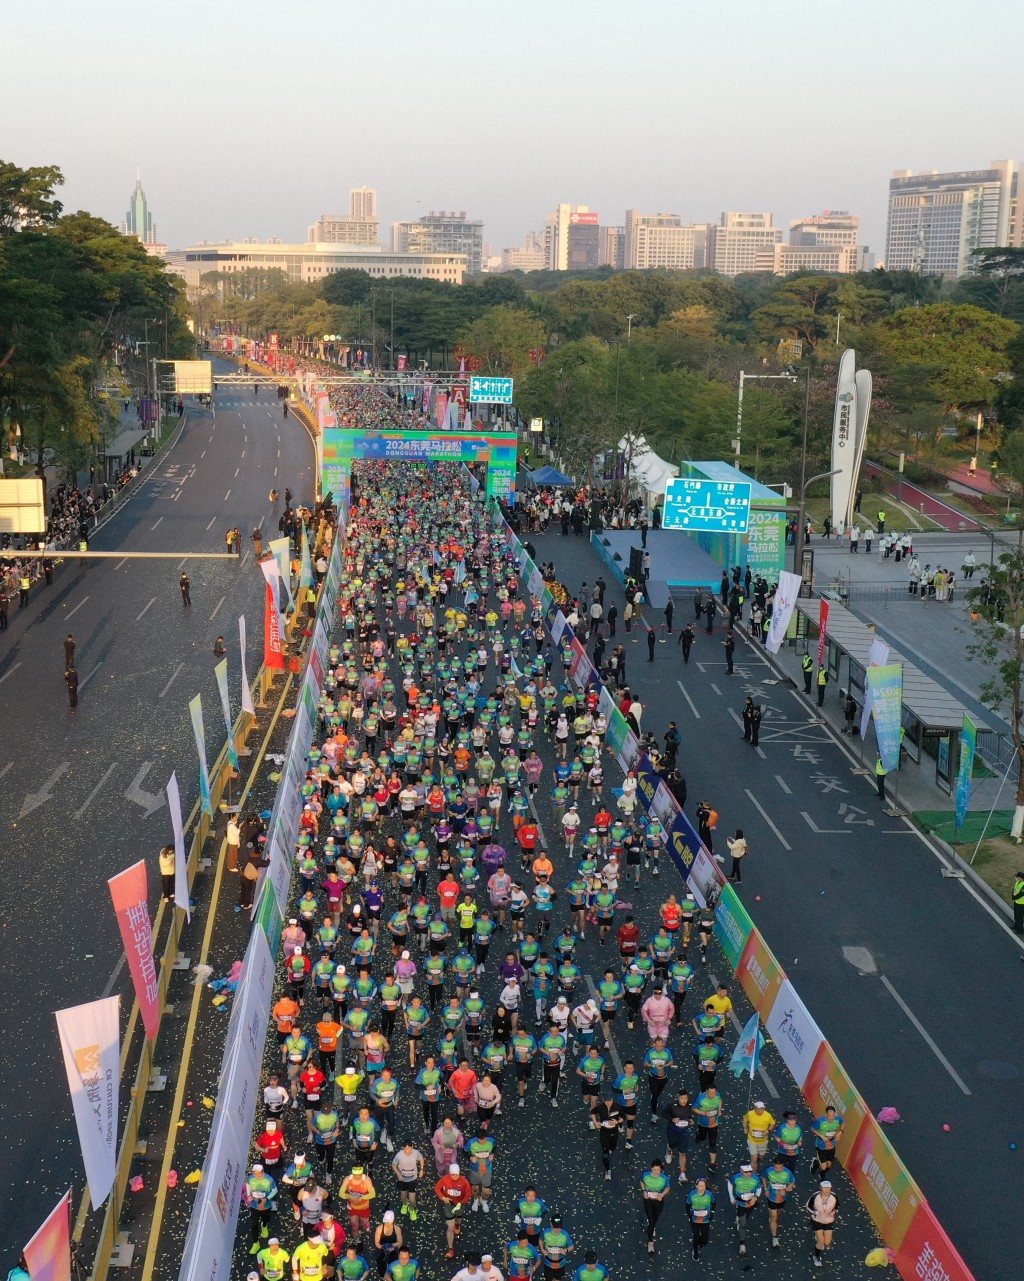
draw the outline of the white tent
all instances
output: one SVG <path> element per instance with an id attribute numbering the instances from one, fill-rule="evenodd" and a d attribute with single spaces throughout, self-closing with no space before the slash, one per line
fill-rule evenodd
<path id="1" fill-rule="evenodd" d="M 629 460 L 629 478 L 631 487 L 644 491 L 647 507 L 654 506 L 656 499 L 663 498 L 668 480 L 679 475 L 679 467 L 665 461 L 650 448 L 642 436 L 621 439 L 617 449 Z"/>

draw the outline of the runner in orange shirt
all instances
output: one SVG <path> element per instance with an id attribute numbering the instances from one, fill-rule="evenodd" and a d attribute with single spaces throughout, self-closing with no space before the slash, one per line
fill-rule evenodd
<path id="1" fill-rule="evenodd" d="M 342 1031 L 341 1025 L 335 1021 L 329 1015 L 325 1015 L 324 1019 L 316 1024 L 319 1040 L 319 1056 L 321 1071 L 328 1076 L 333 1076 L 335 1069 L 335 1061 L 339 1038 Z"/>
<path id="2" fill-rule="evenodd" d="M 296 1020 L 300 1014 L 299 1005 L 289 996 L 285 995 L 274 1005 L 272 1013 L 277 1025 L 278 1039 L 282 1063 L 286 1063 L 285 1041 L 292 1031 Z"/>

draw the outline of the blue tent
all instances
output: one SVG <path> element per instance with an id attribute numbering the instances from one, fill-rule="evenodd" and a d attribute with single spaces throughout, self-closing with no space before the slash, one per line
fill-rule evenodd
<path id="1" fill-rule="evenodd" d="M 546 485 L 551 486 L 573 486 L 574 482 L 548 464 L 529 473 L 531 480 L 538 486 Z"/>

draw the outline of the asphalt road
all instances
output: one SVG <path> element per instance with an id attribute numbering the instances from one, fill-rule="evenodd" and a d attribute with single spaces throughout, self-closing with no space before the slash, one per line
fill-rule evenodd
<path id="1" fill-rule="evenodd" d="M 671 636 L 649 665 L 643 637 L 634 645 L 621 629 L 622 595 L 615 584 L 605 598 L 619 603 L 619 636 L 628 651 L 627 680 L 646 708 L 641 727 L 662 735 L 670 718 L 677 721 L 683 741 L 679 761 L 688 785 L 688 813 L 706 796 L 720 813 L 719 843 L 741 826 L 751 846 L 740 891 L 744 904 L 872 1110 L 895 1105 L 904 1121 L 890 1133 L 896 1148 L 977 1277 L 1005 1276 L 1006 1261 L 1024 1245 L 1019 1199 L 1024 1132 L 1019 1107 L 1024 1050 L 1017 1013 L 1024 952 L 996 912 L 964 881 L 942 879 L 936 853 L 907 823 L 884 816 L 871 779 L 851 774 L 852 761 L 815 717 L 809 701 L 786 684 L 770 684 L 775 677 L 755 648 L 737 645 L 735 677 L 726 677 L 720 630 L 707 637 L 701 628 L 687 667 Z M 539 561 L 554 560 L 560 579 L 574 592 L 604 569 L 584 538 L 530 535 Z M 760 753 L 743 741 L 738 713 L 748 692 L 765 707 Z M 861 974 L 849 949 L 865 949 L 877 972 Z M 676 601 L 675 629 L 693 617 L 689 598 Z M 965 1191 L 965 1174 L 978 1190 L 985 1212 L 975 1212 Z"/>
<path id="2" fill-rule="evenodd" d="M 310 436 L 295 418 L 283 422 L 277 398 L 232 387 L 216 394 L 216 413 L 192 411 L 178 441 L 152 467 L 131 502 L 92 539 L 93 550 L 180 551 L 191 581 L 192 609 L 183 609 L 177 582 L 182 566 L 178 560 L 64 560 L 50 588 L 34 587 L 28 609 L 11 612 L 9 630 L 0 637 L 0 824 L 8 833 L 0 892 L 0 966 L 8 977 L 5 1039 L 0 1054 L 0 1072 L 5 1080 L 5 1176 L 0 1187 L 0 1260 L 15 1255 L 63 1190 L 83 1185 L 81 1162 L 52 1010 L 120 992 L 124 1026 L 133 996 L 106 879 L 143 857 L 149 866 L 151 911 L 160 897 L 156 852 L 172 836 L 162 788 L 176 769 L 186 815 L 198 793 L 198 768 L 187 704 L 196 693 L 202 693 L 208 760 L 212 762 L 225 736 L 211 653 L 218 633 L 227 639 L 233 716 L 239 708 L 238 615 L 247 614 L 249 678 L 262 661 L 262 580 L 248 535 L 258 523 L 277 536 L 269 490 L 291 487 L 297 502 L 313 499 L 313 462 Z M 62 645 L 68 630 L 75 634 L 81 686 L 78 709 L 68 708 Z M 225 550 L 224 533 L 229 524 L 243 530 L 243 562 L 185 559 L 189 553 Z"/>

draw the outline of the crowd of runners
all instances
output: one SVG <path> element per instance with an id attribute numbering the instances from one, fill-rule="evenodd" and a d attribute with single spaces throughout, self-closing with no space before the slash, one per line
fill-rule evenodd
<path id="1" fill-rule="evenodd" d="M 251 1265 L 265 1281 L 380 1278 L 395 1281 L 450 1275 L 426 1263 L 443 1253 L 458 1280 L 546 1277 L 601 1281 L 610 1273 L 594 1243 L 594 1219 L 612 1215 L 642 1255 L 684 1238 L 694 1261 L 708 1248 L 774 1251 L 788 1234 L 816 1267 L 828 1258 L 839 1204 L 829 1173 L 844 1121 L 831 1110 L 803 1128 L 795 1110 L 766 1108 L 748 1080 L 722 1083 L 734 1033 L 728 988 L 711 980 L 714 917 L 672 875 L 657 878 L 663 833 L 638 802 L 635 777 L 613 779 L 595 690 L 576 690 L 544 630 L 540 604 L 522 593 L 514 556 L 490 532 L 487 511 L 454 466 L 360 463 L 356 465 L 336 642 L 330 651 L 296 849 L 295 907 L 283 933 L 272 1046 L 246 1195 Z M 587 1223 L 570 1212 L 582 1198 L 600 1206 Z"/>

